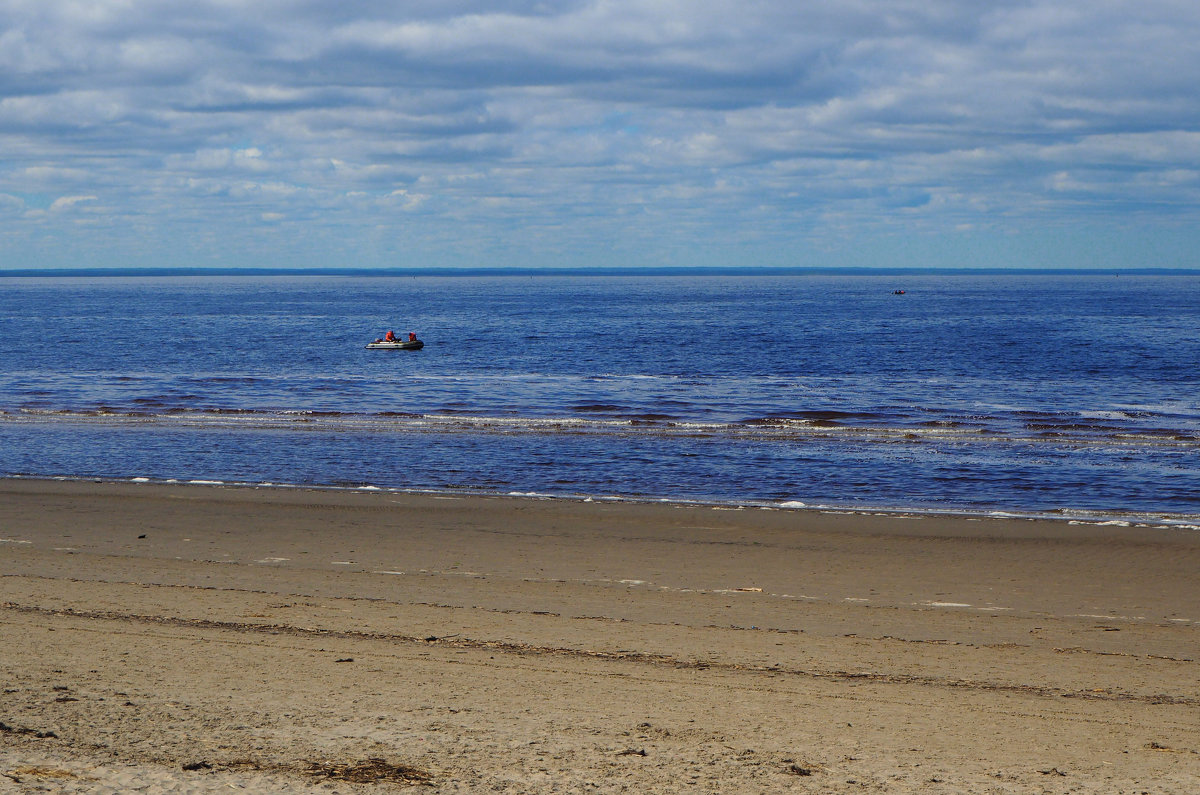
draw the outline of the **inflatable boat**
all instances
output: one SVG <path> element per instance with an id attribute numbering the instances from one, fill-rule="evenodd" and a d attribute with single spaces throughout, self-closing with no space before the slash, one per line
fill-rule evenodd
<path id="1" fill-rule="evenodd" d="M 364 346 L 368 349 L 397 350 L 418 350 L 424 347 L 424 343 L 420 340 L 402 340 L 390 341 L 377 340 Z"/>

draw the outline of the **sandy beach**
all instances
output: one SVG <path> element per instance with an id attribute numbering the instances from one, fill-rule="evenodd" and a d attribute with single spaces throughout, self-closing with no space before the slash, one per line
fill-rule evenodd
<path id="1" fill-rule="evenodd" d="M 1193 793 L 1200 787 L 1200 532 L 1002 518 L 922 517 L 377 492 L 0 480 L 0 792 L 386 792 L 421 786 L 438 792 Z"/>

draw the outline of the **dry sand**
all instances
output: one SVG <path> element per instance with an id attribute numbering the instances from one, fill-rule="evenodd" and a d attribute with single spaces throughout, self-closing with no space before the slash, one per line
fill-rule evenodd
<path id="1" fill-rule="evenodd" d="M 392 792 L 415 786 L 440 792 L 1197 793 L 1200 786 L 1200 532 L 1006 519 L 929 518 L 381 493 L 0 480 L 0 791 L 25 792 Z"/>

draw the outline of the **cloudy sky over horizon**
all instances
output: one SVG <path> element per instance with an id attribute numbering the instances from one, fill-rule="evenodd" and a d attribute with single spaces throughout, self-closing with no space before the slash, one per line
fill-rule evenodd
<path id="1" fill-rule="evenodd" d="M 0 268 L 196 266 L 361 267 L 732 265 L 819 266 L 1200 267 L 1200 5 L 1180 0 L 1032 0 L 983 4 L 938 0 L 759 0 L 688 2 L 673 0 L 429 0 L 335 3 L 312 0 L 0 0 Z"/>

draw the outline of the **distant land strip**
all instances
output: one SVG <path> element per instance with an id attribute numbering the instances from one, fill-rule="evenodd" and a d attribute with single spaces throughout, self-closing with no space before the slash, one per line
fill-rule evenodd
<path id="1" fill-rule="evenodd" d="M 522 268 L 515 267 L 441 268 L 434 267 L 388 268 L 323 267 L 317 268 L 247 268 L 193 267 L 0 269 L 0 278 L 23 277 L 142 277 L 247 276 L 440 277 L 517 276 L 674 276 L 707 275 L 729 276 L 846 275 L 896 276 L 901 275 L 1099 275 L 1109 276 L 1132 275 L 1200 276 L 1200 269 L 1174 268 L 1097 268 L 1081 269 L 1059 268 L 937 268 L 738 266 L 675 266 L 663 267 Z"/>

